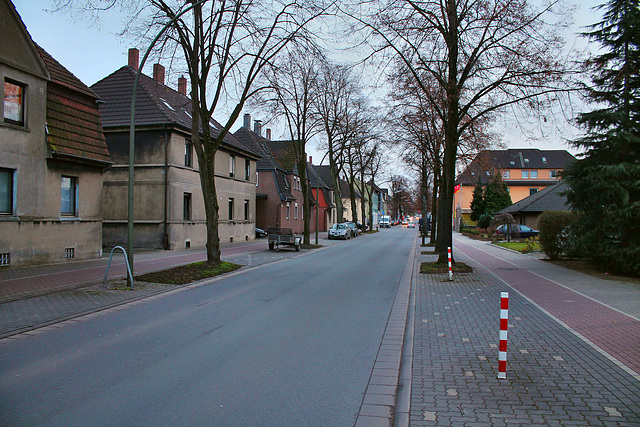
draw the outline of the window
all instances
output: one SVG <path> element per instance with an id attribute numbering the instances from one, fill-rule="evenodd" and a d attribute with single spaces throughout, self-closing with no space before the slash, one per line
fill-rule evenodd
<path id="1" fill-rule="evenodd" d="M 229 220 L 233 220 L 234 218 L 234 198 L 229 198 Z"/>
<path id="2" fill-rule="evenodd" d="M 245 159 L 245 180 L 248 181 L 250 180 L 251 172 L 251 164 L 249 159 Z"/>
<path id="3" fill-rule="evenodd" d="M 529 177 L 529 171 L 527 170 L 522 170 L 522 179 L 528 179 Z"/>
<path id="4" fill-rule="evenodd" d="M 24 126 L 25 87 L 17 83 L 5 80 L 4 85 L 4 122 Z"/>
<path id="5" fill-rule="evenodd" d="M 531 188 L 529 189 L 530 195 L 532 195 L 538 192 L 538 189 L 536 188 Z"/>
<path id="6" fill-rule="evenodd" d="M 61 181 L 61 216 L 77 216 L 77 202 L 78 180 L 77 178 L 73 177 L 62 176 Z"/>
<path id="7" fill-rule="evenodd" d="M 294 219 L 298 220 L 298 203 L 295 203 L 294 210 Z"/>
<path id="8" fill-rule="evenodd" d="M 9 169 L 0 168 L 0 214 L 11 215 L 13 211 L 13 179 L 14 171 Z"/>
<path id="9" fill-rule="evenodd" d="M 542 162 L 546 163 L 547 161 L 546 157 L 542 157 Z"/>
<path id="10" fill-rule="evenodd" d="M 537 170 L 534 170 L 530 171 L 530 178 L 533 179 L 537 179 L 538 177 L 538 172 Z"/>
<path id="11" fill-rule="evenodd" d="M 557 179 L 559 174 L 557 170 L 550 170 L 549 173 L 549 178 L 552 179 Z"/>
<path id="12" fill-rule="evenodd" d="M 291 203 L 287 202 L 286 207 L 286 219 L 289 219 L 290 217 L 290 204 Z"/>
<path id="13" fill-rule="evenodd" d="M 509 170 L 505 170 L 503 171 L 502 172 L 502 178 L 505 179 L 510 179 L 510 172 Z"/>
<path id="14" fill-rule="evenodd" d="M 191 220 L 192 218 L 192 194 L 190 193 L 184 193 L 183 196 L 183 219 L 186 220 Z"/>
<path id="15" fill-rule="evenodd" d="M 247 221 L 249 220 L 249 200 L 245 200 L 244 203 L 244 220 Z"/>
<path id="16" fill-rule="evenodd" d="M 185 166 L 190 167 L 194 166 L 193 165 L 193 146 L 192 142 L 188 139 L 186 139 L 185 142 Z"/>
<path id="17" fill-rule="evenodd" d="M 235 157 L 234 155 L 230 155 L 230 164 L 229 175 L 230 177 L 234 177 L 235 175 Z"/>

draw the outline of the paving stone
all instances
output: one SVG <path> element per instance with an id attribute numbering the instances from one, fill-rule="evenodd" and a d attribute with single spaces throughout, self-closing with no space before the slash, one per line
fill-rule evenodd
<path id="1" fill-rule="evenodd" d="M 410 426 L 419 419 L 425 424 L 424 413 L 434 413 L 438 423 L 414 425 L 562 425 L 605 425 L 609 420 L 632 426 L 640 416 L 640 382 L 575 335 L 492 274 L 458 251 L 456 259 L 474 266 L 474 273 L 456 275 L 453 282 L 444 281 L 437 275 L 414 274 L 416 301 L 414 339 L 412 391 Z M 501 291 L 510 291 L 507 380 L 497 380 L 499 300 Z M 622 417 L 606 417 L 604 406 L 617 409 Z M 419 262 L 435 260 L 433 255 L 419 255 Z"/>

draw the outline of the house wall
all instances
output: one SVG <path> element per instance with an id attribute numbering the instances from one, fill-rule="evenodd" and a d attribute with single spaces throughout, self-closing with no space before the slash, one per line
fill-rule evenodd
<path id="1" fill-rule="evenodd" d="M 280 216 L 281 202 L 275 179 L 275 175 L 273 171 L 258 171 L 258 183 L 257 192 L 268 195 L 266 199 L 258 199 L 256 210 L 256 226 L 265 230 L 269 227 L 280 227 Z"/>
<path id="2" fill-rule="evenodd" d="M 532 190 L 540 191 L 548 186 L 550 182 L 559 180 L 551 175 L 551 169 L 501 169 L 500 171 L 508 187 L 512 202 L 515 203 L 531 195 Z M 469 185 L 463 184 L 460 190 L 454 194 L 454 216 L 455 224 L 459 224 L 460 216 L 456 211 L 462 212 L 462 219 L 466 225 L 475 223 L 469 219 L 470 210 L 470 206 L 473 196 L 473 190 L 476 185 Z M 532 170 L 537 172 L 537 178 L 522 178 L 522 170 L 529 171 L 529 175 Z M 553 169 L 553 171 L 560 172 L 562 169 Z"/>
<path id="3" fill-rule="evenodd" d="M 147 130 L 136 133 L 134 205 L 134 247 L 156 249 L 177 249 L 203 247 L 206 243 L 206 216 L 195 149 L 192 156 L 192 166 L 185 165 L 185 144 L 188 134 L 168 129 Z M 236 177 L 229 177 L 230 153 L 221 150 L 216 153 L 216 186 L 219 210 L 219 238 L 221 243 L 251 240 L 255 238 L 255 162 L 251 161 L 251 171 L 248 182 L 245 178 L 245 157 L 236 154 Z M 109 247 L 126 243 L 127 225 L 128 157 L 128 133 L 107 133 L 107 144 L 113 151 L 112 159 L 116 164 L 105 174 L 104 195 L 105 201 L 103 235 L 104 245 Z M 185 218 L 184 213 L 185 194 L 191 194 L 191 218 Z M 234 198 L 234 219 L 230 221 L 228 200 Z M 244 200 L 249 200 L 249 218 L 244 220 Z"/>
<path id="4" fill-rule="evenodd" d="M 9 254 L 10 266 L 21 266 L 64 261 L 70 259 L 87 259 L 101 256 L 102 244 L 101 237 L 102 167 L 51 159 L 48 153 L 45 130 L 46 114 L 47 81 L 31 73 L 23 72 L 0 62 L 0 92 L 4 91 L 4 82 L 7 78 L 25 85 L 25 127 L 4 123 L 3 106 L 0 102 L 0 168 L 13 170 L 13 210 L 11 214 L 0 214 L 0 254 Z M 77 215 L 71 219 L 60 215 L 61 196 L 61 175 L 76 177 L 78 181 Z M 73 258 L 70 251 L 64 249 L 73 249 Z"/>
<path id="5" fill-rule="evenodd" d="M 354 216 L 352 211 L 352 207 L 350 198 L 342 198 L 343 209 L 345 208 L 343 216 L 345 222 L 354 222 Z M 358 218 L 358 222 L 362 222 L 362 219 L 360 218 L 362 210 L 361 205 L 361 199 L 356 197 L 356 206 Z"/>

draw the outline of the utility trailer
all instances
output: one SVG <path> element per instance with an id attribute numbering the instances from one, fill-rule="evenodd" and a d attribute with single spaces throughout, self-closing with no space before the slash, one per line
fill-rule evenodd
<path id="1" fill-rule="evenodd" d="M 279 251 L 280 246 L 292 246 L 296 249 L 294 250 L 299 252 L 301 244 L 301 237 L 294 234 L 291 228 L 273 227 L 269 227 L 267 231 L 268 235 L 268 239 L 269 249 Z"/>

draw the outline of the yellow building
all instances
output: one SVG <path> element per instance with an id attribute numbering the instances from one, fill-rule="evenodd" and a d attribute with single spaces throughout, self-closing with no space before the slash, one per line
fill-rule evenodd
<path id="1" fill-rule="evenodd" d="M 455 182 L 460 186 L 454 195 L 454 224 L 458 227 L 461 221 L 467 225 L 475 223 L 469 219 L 471 211 L 470 206 L 472 200 L 474 187 L 479 180 L 484 186 L 496 170 L 500 171 L 503 180 L 507 183 L 512 202 L 515 203 L 549 186 L 558 182 L 560 172 L 575 158 L 565 150 L 513 149 L 505 150 L 482 150 Z"/>

